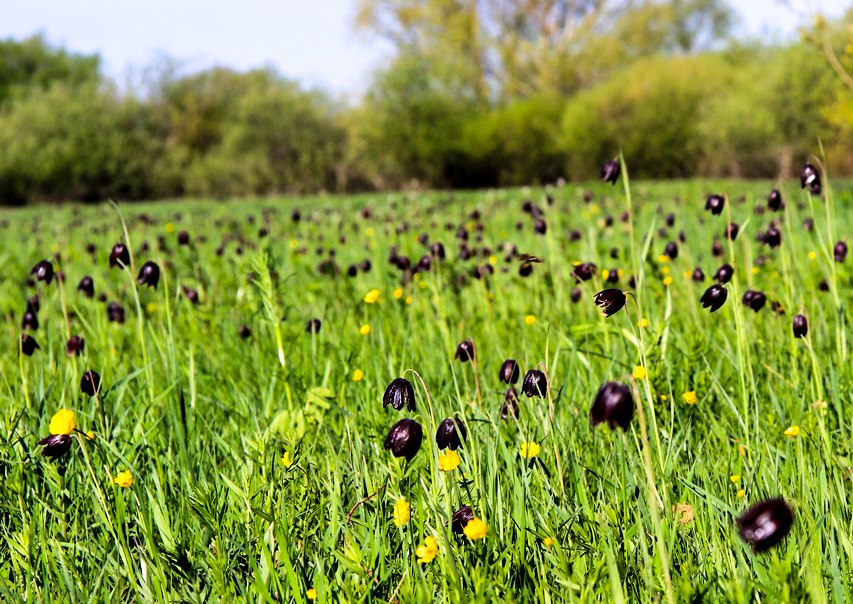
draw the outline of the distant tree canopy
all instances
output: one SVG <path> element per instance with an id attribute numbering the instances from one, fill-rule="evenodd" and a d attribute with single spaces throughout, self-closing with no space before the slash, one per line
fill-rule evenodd
<path id="1" fill-rule="evenodd" d="M 375 74 L 358 106 L 339 102 L 320 91 L 304 89 L 271 70 L 235 71 L 218 67 L 186 76 L 171 68 L 142 92 L 119 91 L 102 73 L 99 58 L 53 47 L 40 37 L 0 41 L 0 201 L 139 199 L 187 195 L 218 197 L 413 187 L 486 187 L 544 183 L 563 177 L 575 180 L 594 178 L 601 163 L 623 150 L 633 173 L 639 177 L 727 176 L 787 176 L 823 141 L 833 174 L 853 174 L 853 10 L 837 22 L 820 21 L 804 31 L 802 41 L 779 46 L 735 40 L 733 13 L 722 0 L 360 0 L 356 26 L 393 43 L 395 56 Z"/>

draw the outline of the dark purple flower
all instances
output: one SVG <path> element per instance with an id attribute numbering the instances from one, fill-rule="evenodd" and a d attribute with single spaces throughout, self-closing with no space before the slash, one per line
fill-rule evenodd
<path id="1" fill-rule="evenodd" d="M 734 269 L 731 265 L 727 264 L 722 264 L 713 275 L 713 279 L 719 283 L 728 283 L 732 278 L 734 273 Z"/>
<path id="2" fill-rule="evenodd" d="M 28 310 L 23 314 L 21 325 L 22 329 L 34 331 L 38 329 L 39 325 L 38 319 L 36 314 Z"/>
<path id="3" fill-rule="evenodd" d="M 475 516 L 471 506 L 463 506 L 457 510 L 452 514 L 451 523 L 452 532 L 460 535 L 464 533 L 464 528 Z"/>
<path id="4" fill-rule="evenodd" d="M 122 243 L 116 243 L 112 249 L 109 258 L 109 264 L 110 268 L 118 267 L 122 268 L 130 265 L 130 258 L 129 251 L 126 245 Z"/>
<path id="5" fill-rule="evenodd" d="M 42 451 L 42 455 L 55 460 L 66 454 L 70 449 L 72 442 L 72 436 L 65 434 L 59 434 L 57 435 L 51 435 L 38 441 L 38 445 L 43 447 Z"/>
<path id="6" fill-rule="evenodd" d="M 576 282 L 587 281 L 593 277 L 597 270 L 597 265 L 587 262 L 578 264 L 573 267 L 572 274 L 576 280 Z"/>
<path id="7" fill-rule="evenodd" d="M 407 461 L 411 461 L 420 448 L 423 435 L 422 427 L 417 421 L 407 418 L 401 420 L 392 426 L 388 433 L 384 442 L 384 449 L 391 451 L 394 457 L 405 457 Z"/>
<path id="8" fill-rule="evenodd" d="M 725 203 L 725 198 L 718 194 L 713 194 L 708 196 L 707 201 L 706 199 L 705 209 L 709 211 L 714 215 L 718 215 L 722 213 Z"/>
<path id="9" fill-rule="evenodd" d="M 754 552 L 759 552 L 765 551 L 781 542 L 789 532 L 794 520 L 793 512 L 789 505 L 780 497 L 760 502 L 753 506 L 736 519 L 741 538 L 752 546 Z"/>
<path id="10" fill-rule="evenodd" d="M 692 280 L 696 282 L 703 282 L 705 279 L 705 275 L 700 267 L 696 267 L 692 274 Z"/>
<path id="11" fill-rule="evenodd" d="M 499 378 L 501 382 L 508 384 L 514 384 L 518 382 L 520 375 L 520 369 L 515 359 L 507 359 L 501 365 L 499 373 Z"/>
<path id="12" fill-rule="evenodd" d="M 313 319 L 308 320 L 305 326 L 305 332 L 313 334 L 319 334 L 321 327 L 321 323 L 320 319 L 316 318 L 311 318 Z"/>
<path id="13" fill-rule="evenodd" d="M 801 188 L 809 188 L 810 193 L 814 195 L 820 195 L 822 188 L 820 176 L 816 168 L 811 163 L 806 163 L 801 172 Z"/>
<path id="14" fill-rule="evenodd" d="M 462 443 L 467 437 L 467 429 L 458 417 L 454 419 L 446 418 L 440 423 L 437 430 L 435 440 L 440 451 L 446 448 L 455 450 L 461 447 Z"/>
<path id="15" fill-rule="evenodd" d="M 41 260 L 30 270 L 30 275 L 34 275 L 38 281 L 43 281 L 47 284 L 51 283 L 55 274 L 53 266 L 48 260 Z"/>
<path id="16" fill-rule="evenodd" d="M 614 186 L 620 175 L 621 169 L 619 161 L 616 159 L 611 159 L 604 164 L 600 171 L 599 176 L 602 181 L 607 182 Z"/>
<path id="17" fill-rule="evenodd" d="M 743 304 L 750 307 L 755 312 L 760 311 L 765 305 L 767 301 L 765 294 L 759 291 L 747 290 L 742 297 Z"/>
<path id="18" fill-rule="evenodd" d="M 21 351 L 27 356 L 32 356 L 36 349 L 40 349 L 40 347 L 34 337 L 33 337 L 28 334 L 21 334 Z"/>
<path id="19" fill-rule="evenodd" d="M 522 384 L 522 391 L 528 398 L 537 397 L 543 398 L 546 395 L 548 386 L 546 376 L 541 370 L 531 369 L 526 374 Z"/>
<path id="20" fill-rule="evenodd" d="M 840 263 L 844 263 L 846 259 L 848 248 L 847 244 L 843 241 L 838 241 L 834 247 L 834 256 L 835 262 Z"/>
<path id="21" fill-rule="evenodd" d="M 84 373 L 81 379 L 81 383 L 80 387 L 82 392 L 90 397 L 95 395 L 100 389 L 100 377 L 98 373 L 92 370 L 89 370 Z"/>
<path id="22" fill-rule="evenodd" d="M 505 420 L 509 417 L 518 418 L 519 409 L 518 400 L 518 395 L 514 387 L 510 386 L 505 393 L 505 400 L 500 409 L 500 416 L 501 420 Z"/>
<path id="23" fill-rule="evenodd" d="M 664 254 L 672 260 L 676 259 L 678 255 L 678 247 L 676 243 L 671 241 L 665 247 Z"/>
<path id="24" fill-rule="evenodd" d="M 723 235 L 727 238 L 733 241 L 736 239 L 739 232 L 739 226 L 736 222 L 731 222 L 724 231 Z"/>
<path id="25" fill-rule="evenodd" d="M 79 335 L 72 335 L 67 342 L 66 347 L 66 352 L 67 356 L 80 356 L 84 350 L 85 346 L 85 340 Z"/>
<path id="26" fill-rule="evenodd" d="M 138 285 L 144 285 L 156 289 L 159 282 L 160 274 L 160 267 L 154 262 L 149 260 L 144 263 L 140 269 L 138 274 L 137 281 Z"/>
<path id="27" fill-rule="evenodd" d="M 383 396 L 383 407 L 390 405 L 396 410 L 401 410 L 404 406 L 410 411 L 415 412 L 416 406 L 413 385 L 406 378 L 395 378 L 388 386 Z"/>
<path id="28" fill-rule="evenodd" d="M 771 190 L 768 196 L 768 208 L 772 211 L 776 212 L 780 211 L 785 208 L 785 204 L 781 193 L 775 188 Z"/>
<path id="29" fill-rule="evenodd" d="M 113 301 L 108 304 L 107 308 L 108 318 L 109 322 L 114 322 L 122 325 L 125 321 L 125 311 L 121 304 L 117 301 Z"/>
<path id="30" fill-rule="evenodd" d="M 802 314 L 797 314 L 793 319 L 793 333 L 796 338 L 803 338 L 807 335 L 809 326 L 808 319 Z"/>
<path id="31" fill-rule="evenodd" d="M 775 226 L 771 226 L 764 234 L 763 243 L 767 245 L 771 248 L 777 248 L 781 243 L 781 233 L 779 229 Z"/>
<path id="32" fill-rule="evenodd" d="M 596 426 L 606 421 L 612 430 L 619 426 L 624 430 L 628 429 L 634 410 L 634 402 L 630 389 L 626 385 L 615 382 L 609 382 L 601 386 L 596 395 L 590 412 L 591 424 Z"/>
<path id="33" fill-rule="evenodd" d="M 607 318 L 611 316 L 620 310 L 625 306 L 627 298 L 624 292 L 615 288 L 603 290 L 595 294 L 594 299 L 595 305 L 599 307 L 602 315 Z"/>
<path id="34" fill-rule="evenodd" d="M 77 287 L 77 291 L 81 292 L 85 297 L 90 298 L 94 297 L 94 284 L 92 276 L 84 276 L 80 281 Z"/>
<path id="35" fill-rule="evenodd" d="M 700 299 L 703 308 L 710 308 L 710 312 L 714 312 L 723 306 L 727 297 L 727 291 L 721 284 L 713 284 L 703 294 Z"/>
<path id="36" fill-rule="evenodd" d="M 472 361 L 475 360 L 475 348 L 473 340 L 467 338 L 458 344 L 455 354 L 455 358 L 462 362 Z"/>

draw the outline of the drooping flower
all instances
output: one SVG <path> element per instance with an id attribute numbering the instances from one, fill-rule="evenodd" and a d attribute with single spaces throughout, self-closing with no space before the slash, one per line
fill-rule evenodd
<path id="1" fill-rule="evenodd" d="M 473 340 L 467 339 L 459 343 L 455 352 L 455 358 L 461 362 L 473 361 L 475 358 L 475 348 Z"/>
<path id="2" fill-rule="evenodd" d="M 100 389 L 100 377 L 97 372 L 90 370 L 84 373 L 81 379 L 81 391 L 88 396 L 94 396 Z"/>
<path id="3" fill-rule="evenodd" d="M 600 387 L 596 395 L 590 412 L 591 424 L 596 426 L 606 421 L 612 430 L 619 426 L 624 430 L 628 429 L 634 410 L 634 401 L 630 390 L 626 385 L 615 382 L 609 382 Z"/>
<path id="4" fill-rule="evenodd" d="M 27 356 L 32 356 L 36 349 L 41 349 L 34 337 L 26 333 L 21 335 L 21 351 Z"/>
<path id="5" fill-rule="evenodd" d="M 530 398 L 534 397 L 538 397 L 542 398 L 546 395 L 548 386 L 547 379 L 543 371 L 532 369 L 527 372 L 527 373 L 522 384 L 522 390 L 526 396 Z"/>
<path id="6" fill-rule="evenodd" d="M 138 285 L 144 285 L 156 289 L 160 278 L 160 267 L 154 262 L 149 260 L 144 263 L 140 269 L 138 274 L 137 281 Z"/>
<path id="7" fill-rule="evenodd" d="M 605 182 L 609 182 L 611 185 L 615 185 L 620 175 L 621 169 L 620 162 L 616 159 L 611 159 L 604 164 L 601 169 L 599 175 L 600 179 Z"/>
<path id="8" fill-rule="evenodd" d="M 72 439 L 70 435 L 66 434 L 53 434 L 40 440 L 36 443 L 43 448 L 41 454 L 54 460 L 58 459 L 68 452 L 72 443 Z"/>
<path id="9" fill-rule="evenodd" d="M 713 275 L 713 279 L 719 283 L 723 284 L 728 283 L 731 279 L 734 273 L 734 269 L 731 265 L 727 264 L 722 264 Z"/>
<path id="10" fill-rule="evenodd" d="M 768 208 L 772 211 L 777 212 L 785 208 L 785 204 L 781 193 L 775 188 L 771 190 L 768 196 Z"/>
<path id="11" fill-rule="evenodd" d="M 437 430 L 435 439 L 437 445 L 440 450 L 447 448 L 454 450 L 461 447 L 462 443 L 467 437 L 467 429 L 458 417 L 454 419 L 446 418 L 440 423 Z"/>
<path id="12" fill-rule="evenodd" d="M 710 211 L 712 215 L 717 215 L 721 214 L 724 208 L 725 202 L 725 198 L 718 194 L 713 194 L 708 196 L 706 201 L 705 208 L 706 210 Z"/>
<path id="13" fill-rule="evenodd" d="M 751 308 L 756 313 L 762 309 L 765 305 L 767 300 L 765 294 L 759 291 L 747 290 L 742 297 L 743 304 Z"/>
<path id="14" fill-rule="evenodd" d="M 807 163 L 803 167 L 801 173 L 801 188 L 805 189 L 808 187 L 811 194 L 818 195 L 821 193 L 822 187 L 820 175 L 814 165 Z"/>
<path id="15" fill-rule="evenodd" d="M 710 312 L 714 312 L 723 306 L 727 298 L 727 290 L 722 285 L 714 284 L 705 291 L 700 299 L 703 308 L 710 308 Z"/>
<path id="16" fill-rule="evenodd" d="M 123 268 L 126 266 L 130 267 L 130 258 L 129 251 L 126 245 L 122 243 L 116 243 L 112 249 L 109 258 L 109 264 L 110 268 L 118 267 Z"/>
<path id="17" fill-rule="evenodd" d="M 470 520 L 474 518 L 474 514 L 472 508 L 469 506 L 463 506 L 454 512 L 451 519 L 451 528 L 454 534 L 462 534 L 465 526 Z"/>
<path id="18" fill-rule="evenodd" d="M 741 537 L 750 544 L 755 552 L 765 551 L 781 542 L 789 532 L 794 520 L 793 510 L 780 496 L 759 503 L 750 508 L 736 520 Z"/>
<path id="19" fill-rule="evenodd" d="M 627 298 L 624 292 L 615 288 L 609 288 L 601 291 L 595 294 L 594 299 L 595 304 L 599 307 L 602 315 L 606 318 L 611 316 L 620 310 L 625 306 Z"/>
<path id="20" fill-rule="evenodd" d="M 384 449 L 391 451 L 394 457 L 405 457 L 410 462 L 419 450 L 421 445 L 423 434 L 421 425 L 416 421 L 411 419 L 405 418 L 396 423 L 389 431 L 384 442 Z"/>
<path id="21" fill-rule="evenodd" d="M 390 405 L 396 410 L 400 410 L 404 406 L 410 411 L 415 411 L 416 407 L 414 391 L 412 384 L 406 378 L 395 378 L 388 386 L 383 396 L 383 407 Z"/>
<path id="22" fill-rule="evenodd" d="M 501 382 L 508 384 L 515 384 L 519 380 L 520 374 L 520 370 L 517 362 L 513 359 L 507 359 L 502 364 L 499 373 L 499 378 Z"/>
<path id="23" fill-rule="evenodd" d="M 41 260 L 30 270 L 30 275 L 34 275 L 38 281 L 44 281 L 48 286 L 51 282 L 55 274 L 53 266 L 48 260 Z"/>
<path id="24" fill-rule="evenodd" d="M 807 317 L 802 314 L 797 314 L 793 319 L 793 333 L 796 338 L 803 338 L 807 336 L 809 325 Z"/>

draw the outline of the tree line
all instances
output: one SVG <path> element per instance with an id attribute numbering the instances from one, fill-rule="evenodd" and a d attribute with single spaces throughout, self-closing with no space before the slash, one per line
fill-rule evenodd
<path id="1" fill-rule="evenodd" d="M 43 37 L 0 41 L 0 203 L 15 204 L 49 200 L 157 199 L 186 196 L 225 197 L 426 187 L 493 187 L 588 179 L 621 149 L 630 160 L 633 175 L 650 178 L 699 176 L 786 177 L 822 143 L 832 174 L 853 174 L 853 10 L 839 21 L 810 23 L 799 40 L 779 45 L 732 37 L 732 11 L 720 0 L 360 0 L 356 26 L 393 43 L 394 57 L 373 75 L 365 96 L 355 105 L 303 87 L 270 69 L 241 72 L 218 67 L 189 75 L 167 68 L 140 90 L 121 90 L 104 75 L 99 58 L 52 46 Z"/>

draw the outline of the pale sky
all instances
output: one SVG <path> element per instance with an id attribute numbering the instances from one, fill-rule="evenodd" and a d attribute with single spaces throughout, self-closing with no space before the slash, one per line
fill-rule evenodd
<path id="1" fill-rule="evenodd" d="M 365 89 L 372 69 L 380 65 L 390 50 L 380 43 L 354 31 L 352 24 L 357 0 L 0 0 L 0 37 L 20 39 L 41 32 L 52 43 L 74 51 L 100 54 L 107 74 L 121 83 L 129 73 L 139 73 L 165 55 L 178 60 L 185 72 L 196 71 L 215 64 L 243 70 L 268 65 L 305 85 L 322 87 L 335 94 L 359 96 Z M 771 35 L 782 38 L 793 34 L 804 18 L 810 21 L 818 11 L 837 17 L 852 0 L 730 0 L 742 19 L 738 29 L 745 36 Z"/>

